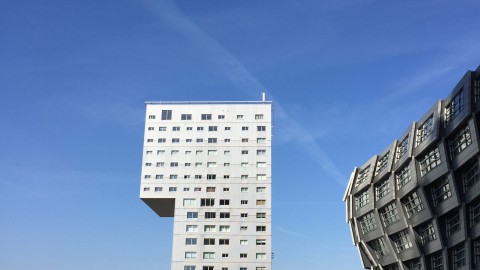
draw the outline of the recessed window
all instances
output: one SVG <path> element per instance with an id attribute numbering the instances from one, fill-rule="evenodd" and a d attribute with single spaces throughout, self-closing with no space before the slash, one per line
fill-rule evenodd
<path id="1" fill-rule="evenodd" d="M 247 205 L 248 204 L 248 200 L 241 200 L 241 205 Z"/>
<path id="2" fill-rule="evenodd" d="M 262 114 L 255 114 L 255 120 L 260 120 L 264 118 L 264 115 Z"/>
<path id="3" fill-rule="evenodd" d="M 225 119 L 225 115 L 218 115 L 218 119 Z"/>
<path id="4" fill-rule="evenodd" d="M 247 258 L 248 254 L 247 256 L 247 253 L 240 253 L 240 258 Z"/>
<path id="5" fill-rule="evenodd" d="M 214 203 L 215 199 L 211 198 L 203 198 L 205 199 L 201 199 L 201 206 L 205 206 L 209 207 L 214 206 Z"/>
<path id="6" fill-rule="evenodd" d="M 169 187 L 169 192 L 176 192 L 177 191 L 177 187 Z"/>
<path id="7" fill-rule="evenodd" d="M 428 242 L 432 241 L 436 239 L 435 229 L 434 228 L 433 223 L 429 222 L 427 223 L 422 225 L 418 227 L 418 232 L 420 236 L 422 243 L 424 244 Z"/>
<path id="8" fill-rule="evenodd" d="M 248 245 L 248 240 L 240 240 L 240 245 Z"/>
<path id="9" fill-rule="evenodd" d="M 219 231 L 222 232 L 230 232 L 230 226 L 228 225 L 220 225 L 219 227 Z"/>
<path id="10" fill-rule="evenodd" d="M 379 210 L 379 213 L 383 223 L 384 227 L 387 227 L 392 224 L 399 220 L 399 216 L 395 202 L 393 202 L 383 208 Z"/>
<path id="11" fill-rule="evenodd" d="M 261 156 L 266 155 L 266 150 L 261 149 L 263 150 L 257 150 L 257 156 Z"/>
<path id="12" fill-rule="evenodd" d="M 266 131 L 266 126 L 257 126 L 257 131 Z"/>
<path id="13" fill-rule="evenodd" d="M 217 131 L 217 126 L 209 126 L 208 131 L 212 131 L 210 132 L 214 131 Z"/>
<path id="14" fill-rule="evenodd" d="M 231 127 L 225 127 L 225 131 L 227 131 L 231 130 Z"/>
<path id="15" fill-rule="evenodd" d="M 245 117 L 242 115 L 237 115 L 237 119 L 243 119 Z"/>
<path id="16" fill-rule="evenodd" d="M 368 204 L 370 200 L 369 191 L 368 189 L 357 195 L 355 197 L 355 206 L 356 210 L 357 210 L 363 207 Z"/>
<path id="17" fill-rule="evenodd" d="M 197 253 L 195 252 L 185 252 L 185 259 L 196 259 L 197 257 Z"/>
<path id="18" fill-rule="evenodd" d="M 433 184 L 432 185 L 431 189 L 433 202 L 435 206 L 451 197 L 452 195 L 449 182 L 447 178 L 442 178 L 444 179 L 438 180 Z"/>
<path id="19" fill-rule="evenodd" d="M 244 192 L 248 192 L 248 187 L 241 187 L 241 192 L 243 193 Z"/>
<path id="20" fill-rule="evenodd" d="M 198 212 L 187 212 L 187 219 L 199 218 L 198 217 Z"/>
<path id="21" fill-rule="evenodd" d="M 364 216 L 359 218 L 358 221 L 359 219 L 360 226 L 363 234 L 365 234 L 375 229 L 376 229 L 376 225 L 374 213 L 372 211 Z"/>
<path id="22" fill-rule="evenodd" d="M 193 130 L 193 127 L 187 127 L 186 130 L 189 131 Z"/>
<path id="23" fill-rule="evenodd" d="M 162 120 L 171 120 L 172 116 L 172 110 L 162 110 L 161 119 Z"/>
<path id="24" fill-rule="evenodd" d="M 207 165 L 207 167 L 217 167 L 217 163 L 215 162 L 208 162 Z"/>
<path id="25" fill-rule="evenodd" d="M 208 138 L 208 143 L 217 143 L 217 138 Z"/>
<path id="26" fill-rule="evenodd" d="M 217 155 L 217 150 L 208 150 L 208 155 Z"/>
<path id="27" fill-rule="evenodd" d="M 161 187 L 155 187 L 154 191 L 157 192 L 161 192 L 163 188 Z"/>
<path id="28" fill-rule="evenodd" d="M 247 126 L 242 126 L 242 131 L 248 131 L 249 129 L 249 127 Z"/>
<path id="29" fill-rule="evenodd" d="M 256 200 L 256 204 L 257 206 L 260 205 L 266 205 L 266 200 Z"/>
<path id="30" fill-rule="evenodd" d="M 175 126 L 171 129 L 174 131 L 180 131 L 180 127 L 179 126 Z"/>
<path id="31" fill-rule="evenodd" d="M 148 131 L 153 131 L 154 129 L 154 127 L 148 127 Z"/>
<path id="32" fill-rule="evenodd" d="M 198 230 L 198 226 L 196 225 L 186 225 L 186 232 L 197 232 Z"/>
<path id="33" fill-rule="evenodd" d="M 185 245 L 197 245 L 197 238 L 186 238 L 185 241 Z"/>
<path id="34" fill-rule="evenodd" d="M 230 200 L 228 199 L 220 199 L 220 200 L 219 204 L 222 205 L 230 205 Z"/>
<path id="35" fill-rule="evenodd" d="M 266 191 L 266 187 L 257 187 L 256 190 L 257 193 L 265 193 Z"/>
<path id="36" fill-rule="evenodd" d="M 472 144 L 472 140 L 470 130 L 468 125 L 463 128 L 454 134 L 451 139 L 448 140 L 449 150 L 451 160 L 452 159 L 465 150 L 468 146 Z"/>
<path id="37" fill-rule="evenodd" d="M 379 174 L 386 169 L 388 165 L 389 155 L 390 151 L 387 152 L 387 153 L 380 158 L 377 162 L 377 164 L 375 172 L 375 176 Z"/>
<path id="38" fill-rule="evenodd" d="M 230 218 L 230 213 L 228 212 L 220 212 L 220 218 L 222 219 L 226 219 Z"/>
<path id="39" fill-rule="evenodd" d="M 266 226 L 256 226 L 256 231 L 258 232 L 262 232 L 266 231 Z"/>
<path id="40" fill-rule="evenodd" d="M 374 251 L 377 257 L 377 258 L 381 258 L 388 254 L 388 249 L 386 246 L 385 239 L 382 237 L 371 241 L 367 243 Z"/>
<path id="41" fill-rule="evenodd" d="M 408 229 L 407 229 L 405 230 L 404 230 L 392 235 L 391 237 L 395 245 L 397 252 L 400 253 L 413 247 L 413 245 L 411 241 L 410 236 L 408 232 Z"/>
<path id="42" fill-rule="evenodd" d="M 266 213 L 262 212 L 258 212 L 257 214 L 256 212 L 256 218 L 259 219 L 265 219 L 266 217 Z"/>
<path id="43" fill-rule="evenodd" d="M 216 218 L 216 212 L 205 212 L 205 219 L 212 219 Z"/>
<path id="44" fill-rule="evenodd" d="M 447 229 L 446 227 L 447 235 L 447 236 L 451 236 L 452 235 L 456 232 L 460 231 L 461 227 L 460 220 L 460 214 L 458 209 L 455 210 L 447 216 L 446 221 Z"/>
<path id="45" fill-rule="evenodd" d="M 242 143 L 246 143 L 250 140 L 248 138 L 242 138 Z"/>
<path id="46" fill-rule="evenodd" d="M 201 114 L 201 120 L 212 120 L 212 115 L 210 114 Z"/>
<path id="47" fill-rule="evenodd" d="M 444 119 L 445 117 L 445 126 L 448 126 L 459 114 L 464 108 L 464 92 L 462 88 L 455 96 L 454 96 L 450 102 L 445 108 Z"/>
<path id="48" fill-rule="evenodd" d="M 433 132 L 433 114 L 425 120 L 419 128 L 417 128 L 416 133 L 416 146 L 417 146 L 428 138 Z"/>
<path id="49" fill-rule="evenodd" d="M 196 204 L 196 199 L 188 198 L 187 198 L 183 200 L 183 205 L 186 206 L 195 206 Z"/>
<path id="50" fill-rule="evenodd" d="M 159 127 L 159 131 L 166 131 L 167 129 L 168 128 L 161 126 L 163 127 Z"/>
<path id="51" fill-rule="evenodd" d="M 397 162 L 398 161 L 406 155 L 408 151 L 409 135 L 408 135 L 397 145 L 396 152 L 395 162 Z"/>
<path id="52" fill-rule="evenodd" d="M 452 248 L 449 253 L 451 260 L 451 268 L 452 270 L 463 269 L 463 265 L 464 267 L 466 263 L 466 256 L 465 245 L 466 244 L 462 243 Z"/>
<path id="53" fill-rule="evenodd" d="M 257 174 L 257 180 L 267 180 L 267 178 L 266 174 Z"/>
<path id="54" fill-rule="evenodd" d="M 206 192 L 215 192 L 216 188 L 217 187 L 207 187 L 206 190 Z"/>
<path id="55" fill-rule="evenodd" d="M 214 225 L 204 225 L 204 232 L 215 232 L 216 230 L 216 226 Z"/>
<path id="56" fill-rule="evenodd" d="M 397 186 L 397 190 L 399 190 L 408 183 L 411 179 L 410 169 L 408 165 L 402 168 L 395 173 L 395 178 Z"/>
<path id="57" fill-rule="evenodd" d="M 421 175 L 422 177 L 435 168 L 441 164 L 441 159 L 439 149 L 437 146 L 436 148 L 429 150 L 425 155 L 421 157 L 419 162 Z"/>
<path id="58" fill-rule="evenodd" d="M 205 129 L 202 127 L 197 127 L 197 131 L 203 131 Z"/>
<path id="59" fill-rule="evenodd" d="M 266 253 L 256 253 L 256 259 L 259 260 L 265 260 L 266 258 Z"/>
<path id="60" fill-rule="evenodd" d="M 418 192 L 417 190 L 409 195 L 401 199 L 401 201 L 404 207 L 407 214 L 408 218 L 410 218 L 414 216 L 423 210 L 424 208 L 422 201 Z"/>
<path id="61" fill-rule="evenodd" d="M 219 245 L 229 245 L 229 239 L 219 239 Z"/>
<path id="62" fill-rule="evenodd" d="M 215 259 L 215 253 L 213 252 L 204 252 L 203 255 L 203 259 Z"/>
<path id="63" fill-rule="evenodd" d="M 243 155 L 248 155 L 248 150 L 242 150 L 241 153 Z"/>
<path id="64" fill-rule="evenodd" d="M 388 178 L 386 179 L 381 181 L 377 184 L 375 185 L 375 189 L 376 201 L 384 197 L 391 192 L 390 183 L 389 179 Z"/>
<path id="65" fill-rule="evenodd" d="M 463 183 L 464 191 L 465 193 L 473 186 L 480 181 L 480 175 L 479 164 L 477 158 L 474 158 L 465 165 L 461 170 L 461 176 Z"/>
<path id="66" fill-rule="evenodd" d="M 190 114 L 181 114 L 181 120 L 192 120 L 192 115 Z"/>
<path id="67" fill-rule="evenodd" d="M 166 143 L 166 139 L 164 138 L 159 138 L 157 142 L 160 143 Z"/>

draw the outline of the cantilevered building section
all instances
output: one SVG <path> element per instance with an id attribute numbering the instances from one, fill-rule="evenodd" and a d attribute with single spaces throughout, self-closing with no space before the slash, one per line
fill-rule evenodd
<path id="1" fill-rule="evenodd" d="M 374 156 L 359 168 L 354 168 L 345 197 L 347 208 L 347 221 L 350 226 L 354 243 L 358 248 L 364 268 L 375 269 L 430 269 L 435 270 L 446 269 L 480 269 L 480 171 L 479 167 L 480 71 L 480 67 L 475 71 L 468 71 L 446 99 L 438 101 L 419 121 L 412 124 L 398 140 L 396 140 L 381 153 Z"/>
<path id="2" fill-rule="evenodd" d="M 272 104 L 268 101 L 250 102 L 146 102 L 145 132 L 140 197 L 156 213 L 161 217 L 174 217 L 172 264 L 171 270 L 271 270 L 271 154 Z"/>

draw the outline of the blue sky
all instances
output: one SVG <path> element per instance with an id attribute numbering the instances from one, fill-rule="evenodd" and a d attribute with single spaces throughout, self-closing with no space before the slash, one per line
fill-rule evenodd
<path id="1" fill-rule="evenodd" d="M 11 270 L 38 269 L 62 270 L 89 269 L 170 269 L 172 219 L 158 217 L 138 198 L 140 177 L 145 100 L 259 100 L 262 90 L 275 102 L 273 161 L 273 205 L 274 269 L 362 269 L 356 249 L 352 246 L 342 198 L 351 172 L 403 134 L 412 121 L 418 120 L 437 99 L 445 97 L 468 69 L 475 69 L 480 63 L 479 0 L 441 1 L 364 1 L 360 0 L 302 1 L 186 1 L 126 0 L 42 1 L 6 0 L 0 10 L 0 135 L 0 269 Z"/>

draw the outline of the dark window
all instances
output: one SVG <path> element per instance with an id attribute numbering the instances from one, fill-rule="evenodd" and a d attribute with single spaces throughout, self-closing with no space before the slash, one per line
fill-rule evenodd
<path id="1" fill-rule="evenodd" d="M 463 89 L 456 94 L 450 102 L 445 108 L 445 115 L 444 113 L 445 119 L 445 126 L 448 126 L 459 114 L 463 109 L 464 107 L 464 94 Z"/>
<path id="2" fill-rule="evenodd" d="M 397 209 L 395 202 L 394 202 L 379 210 L 379 213 L 381 217 L 381 218 L 385 228 L 386 227 L 395 222 L 399 220 L 399 217 Z"/>
<path id="3" fill-rule="evenodd" d="M 436 270 L 444 270 L 443 264 L 444 266 L 443 260 L 442 251 L 440 251 L 435 253 L 434 253 L 429 256 L 428 257 L 427 262 L 429 266 L 429 269 Z"/>
<path id="4" fill-rule="evenodd" d="M 359 172 L 358 172 L 357 176 L 356 185 L 357 186 L 359 185 L 367 179 L 367 177 L 369 172 L 370 166 L 369 164 L 366 168 Z"/>
<path id="5" fill-rule="evenodd" d="M 377 167 L 376 165 L 375 175 L 377 175 L 386 169 L 388 164 L 389 155 L 390 151 L 389 151 L 377 161 Z"/>
<path id="6" fill-rule="evenodd" d="M 400 253 L 413 247 L 408 231 L 408 229 L 406 230 L 404 230 L 392 235 L 391 237 L 394 243 L 398 253 Z"/>
<path id="7" fill-rule="evenodd" d="M 480 173 L 478 161 L 476 157 L 470 161 L 463 167 L 461 172 L 464 189 L 464 192 L 466 192 L 475 184 L 479 182 L 480 178 Z"/>
<path id="8" fill-rule="evenodd" d="M 401 199 L 402 204 L 403 204 L 408 217 L 409 218 L 410 218 L 416 215 L 416 214 L 424 209 L 421 199 L 417 190 L 409 195 Z"/>
<path id="9" fill-rule="evenodd" d="M 387 249 L 385 241 L 383 237 L 371 241 L 368 243 L 369 245 L 374 251 L 377 257 L 377 258 L 381 258 L 387 254 L 388 254 L 388 249 Z"/>
<path id="10" fill-rule="evenodd" d="M 419 162 L 420 163 L 420 167 L 421 175 L 422 177 L 439 165 L 441 164 L 441 159 L 439 149 L 438 147 L 435 148 L 430 150 L 422 157 L 421 158 Z"/>
<path id="11" fill-rule="evenodd" d="M 407 155 L 409 139 L 409 135 L 408 135 L 397 145 L 396 152 L 396 156 L 395 161 L 397 161 L 401 159 L 406 153 Z"/>
<path id="12" fill-rule="evenodd" d="M 172 110 L 162 110 L 161 120 L 171 120 L 172 116 Z"/>
<path id="13" fill-rule="evenodd" d="M 201 199 L 201 206 L 214 206 L 214 199 L 210 199 L 211 198 L 207 199 Z"/>
<path id="14" fill-rule="evenodd" d="M 428 118 L 427 119 L 418 129 L 417 127 L 416 136 L 416 146 L 417 146 L 429 137 L 433 132 L 433 114 Z"/>
<path id="15" fill-rule="evenodd" d="M 446 228 L 447 236 L 450 236 L 456 232 L 460 230 L 460 214 L 458 209 L 456 210 L 454 210 L 446 219 Z"/>
<path id="16" fill-rule="evenodd" d="M 201 114 L 201 120 L 211 120 L 212 119 L 212 115 L 210 114 Z"/>
<path id="17" fill-rule="evenodd" d="M 433 224 L 430 222 L 429 222 L 418 227 L 418 232 L 421 238 L 423 244 L 432 241 L 436 239 L 436 236 Z"/>
<path id="18" fill-rule="evenodd" d="M 181 120 L 191 120 L 192 119 L 192 115 L 190 114 L 182 114 L 181 116 Z"/>
<path id="19" fill-rule="evenodd" d="M 451 139 L 448 140 L 449 150 L 451 160 L 464 150 L 470 145 L 472 144 L 472 142 L 470 130 L 468 124 L 467 126 L 463 128 L 453 135 Z"/>
<path id="20" fill-rule="evenodd" d="M 434 206 L 446 200 L 452 196 L 452 192 L 451 191 L 449 182 L 447 178 L 442 178 L 444 179 L 438 180 L 432 185 L 431 189 Z"/>
<path id="21" fill-rule="evenodd" d="M 460 268 L 466 264 L 465 253 L 465 247 L 463 243 L 454 247 L 450 250 L 451 268 L 453 270 L 459 269 Z"/>

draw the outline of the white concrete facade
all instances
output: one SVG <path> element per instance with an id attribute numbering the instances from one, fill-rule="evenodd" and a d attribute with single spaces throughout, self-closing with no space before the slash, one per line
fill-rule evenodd
<path id="1" fill-rule="evenodd" d="M 271 156 L 272 106 L 271 102 L 147 102 L 140 196 L 159 216 L 174 217 L 172 264 L 171 270 L 271 270 Z"/>

